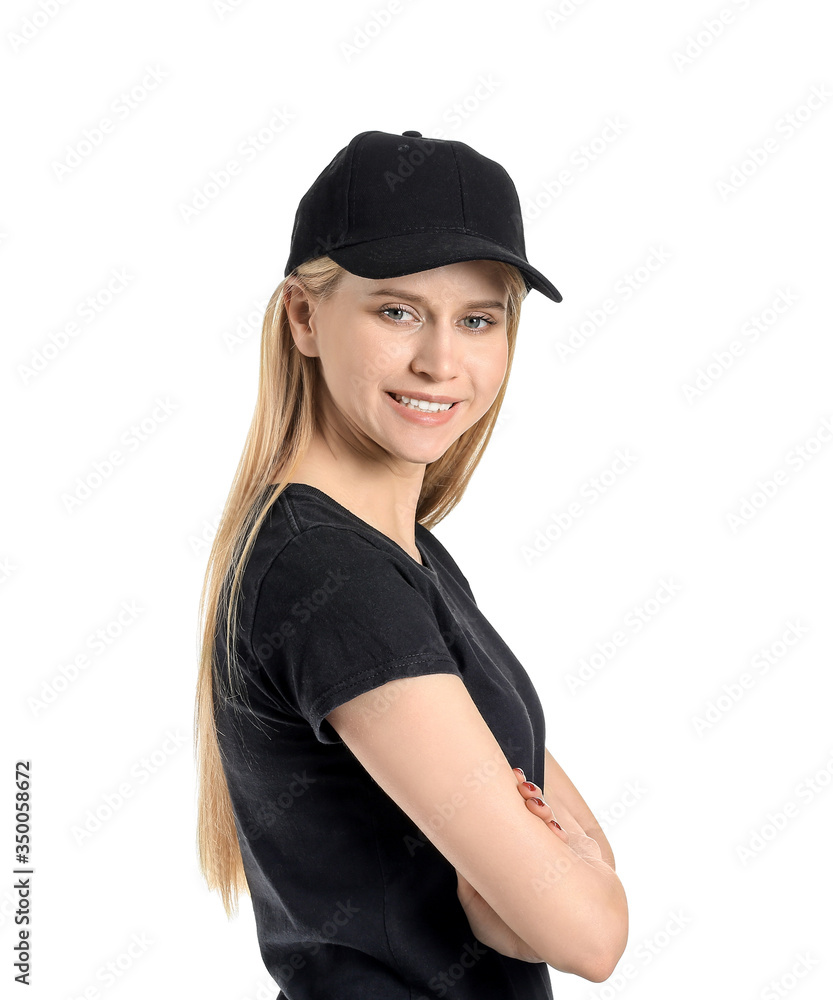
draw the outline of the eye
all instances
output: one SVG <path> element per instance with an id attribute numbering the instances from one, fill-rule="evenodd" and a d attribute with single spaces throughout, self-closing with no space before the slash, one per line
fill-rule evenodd
<path id="1" fill-rule="evenodd" d="M 470 327 L 468 328 L 478 332 L 483 330 L 490 325 L 495 325 L 496 321 L 486 316 L 478 314 L 471 314 L 464 319 L 482 320 L 486 325 L 486 327 Z"/>
<path id="2" fill-rule="evenodd" d="M 481 332 L 490 326 L 496 324 L 496 321 L 482 314 L 470 314 L 463 318 L 467 321 L 472 320 L 478 321 L 485 325 L 473 326 L 466 327 L 473 332 Z M 384 307 L 379 310 L 380 314 L 397 313 L 406 315 L 414 318 L 413 312 L 409 309 L 401 305 Z M 405 320 L 390 317 L 394 323 L 402 324 Z"/>
<path id="3" fill-rule="evenodd" d="M 403 313 L 412 316 L 414 315 L 409 310 L 404 307 L 400 306 L 388 306 L 390 307 L 385 307 L 380 310 L 380 314 L 385 314 L 390 312 L 399 313 Z M 394 319 L 393 321 L 398 323 L 402 321 Z"/>

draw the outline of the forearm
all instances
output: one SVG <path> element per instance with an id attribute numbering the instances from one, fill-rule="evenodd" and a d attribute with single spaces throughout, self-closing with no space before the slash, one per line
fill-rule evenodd
<path id="1" fill-rule="evenodd" d="M 558 920 L 564 922 L 564 933 L 555 935 L 559 941 L 568 942 L 558 953 L 544 958 L 527 942 L 516 935 L 510 957 L 532 963 L 546 962 L 556 969 L 596 981 L 602 981 L 609 977 L 625 948 L 628 934 L 628 908 L 624 889 L 612 866 L 592 856 L 580 855 L 571 849 L 572 861 L 566 863 L 563 857 L 555 867 L 547 866 L 544 890 L 539 886 L 535 891 L 555 890 L 559 893 Z M 584 926 L 576 922 L 575 915 L 585 913 Z M 574 844 L 581 850 L 590 847 L 575 839 Z M 585 941 L 586 955 L 581 954 L 581 941 Z M 600 956 L 594 959 L 585 956 L 595 954 Z M 605 947 L 597 948 L 602 941 Z M 595 969 L 591 975 L 588 968 Z"/>
<path id="2" fill-rule="evenodd" d="M 606 859 L 597 839 L 588 836 L 578 819 L 549 783 L 549 804 L 540 801 L 541 789 L 523 780 L 523 772 L 514 768 L 518 791 L 533 815 L 549 824 L 554 814 L 562 823 L 556 830 L 549 826 L 534 848 L 526 843 L 527 875 L 516 887 L 516 899 L 500 903 L 502 916 L 497 915 L 497 900 L 486 901 L 458 871 L 458 895 L 477 939 L 502 954 L 520 961 L 549 964 L 554 968 L 595 981 L 606 980 L 619 960 L 627 940 L 627 900 L 612 864 L 612 850 L 591 813 L 576 792 L 571 799 L 591 821 L 587 825 L 606 846 Z"/>
<path id="3" fill-rule="evenodd" d="M 579 835 L 589 838 L 595 842 L 598 847 L 601 860 L 615 872 L 615 865 L 612 850 L 606 836 L 588 809 L 586 815 L 590 816 L 590 823 L 585 819 L 584 823 L 573 813 L 559 793 L 551 786 L 545 793 L 545 798 L 553 813 L 566 833 Z"/>
<path id="4" fill-rule="evenodd" d="M 604 833 L 598 824 L 596 823 L 584 829 L 584 833 L 598 844 L 601 854 L 602 859 L 615 873 L 615 861 L 611 847 Z"/>
<path id="5" fill-rule="evenodd" d="M 598 845 L 601 856 L 600 860 L 583 857 L 578 859 L 594 868 L 599 873 L 600 877 L 597 881 L 606 886 L 610 893 L 610 905 L 614 908 L 618 908 L 623 918 L 627 921 L 627 905 L 623 888 L 612 863 L 612 853 L 610 853 L 611 861 L 606 857 L 604 849 L 597 839 L 589 834 L 585 835 Z M 535 963 L 540 963 L 545 961 L 528 943 L 515 934 L 510 948 L 501 952 L 519 960 Z"/>
<path id="6" fill-rule="evenodd" d="M 573 817 L 581 831 L 596 842 L 600 849 L 602 858 L 615 872 L 615 859 L 610 845 L 596 818 L 572 782 L 547 749 L 545 749 L 545 767 L 544 798 L 551 807 L 556 818 L 560 820 L 559 807 L 564 813 L 565 807 L 569 815 Z"/>
<path id="7" fill-rule="evenodd" d="M 618 878 L 610 866 L 601 860 L 599 848 L 595 841 L 578 831 L 578 823 L 564 814 L 564 818 L 571 830 L 547 837 L 547 846 L 553 846 L 553 857 L 545 850 L 530 885 L 530 893 L 540 901 L 542 894 L 555 893 L 550 897 L 556 909 L 550 918 L 564 924 L 563 932 L 555 935 L 557 939 L 574 942 L 577 948 L 583 937 L 591 950 L 602 940 L 612 940 L 618 933 L 616 912 L 618 907 L 619 921 L 627 921 L 627 905 Z M 502 955 L 531 963 L 547 962 L 558 968 L 551 956 L 545 957 L 537 951 L 541 940 L 538 934 L 531 935 L 539 944 L 535 947 L 502 919 L 457 870 L 459 898 L 476 938 Z M 580 913 L 592 923 L 589 932 L 575 919 Z M 572 961 L 571 953 L 565 953 L 558 956 L 558 962 Z M 585 974 L 572 967 L 563 970 Z M 536 904 L 531 898 L 525 909 Z"/>

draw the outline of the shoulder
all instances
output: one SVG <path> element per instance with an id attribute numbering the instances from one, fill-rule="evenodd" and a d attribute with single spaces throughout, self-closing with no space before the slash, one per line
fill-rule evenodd
<path id="1" fill-rule="evenodd" d="M 258 538 L 258 545 L 271 549 L 271 560 L 287 560 L 305 555 L 314 556 L 321 554 L 328 558 L 358 559 L 367 558 L 394 564 L 403 556 L 406 566 L 408 557 L 398 545 L 324 494 L 310 486 L 290 492 L 286 490 L 280 493 L 269 508 Z"/>
<path id="2" fill-rule="evenodd" d="M 322 523 L 306 527 L 291 535 L 273 554 L 256 585 L 254 614 L 267 607 L 271 616 L 279 606 L 289 613 L 300 604 L 304 605 L 327 603 L 332 607 L 378 609 L 413 600 L 422 588 L 419 580 L 406 561 L 374 538 L 351 526 Z"/>
<path id="3" fill-rule="evenodd" d="M 269 569 L 279 574 L 283 567 L 305 574 L 321 565 L 350 565 L 360 568 L 366 566 L 383 567 L 394 572 L 404 560 L 400 559 L 394 544 L 386 545 L 371 534 L 352 525 L 317 523 L 300 528 L 284 539 L 282 544 L 273 551 Z"/>

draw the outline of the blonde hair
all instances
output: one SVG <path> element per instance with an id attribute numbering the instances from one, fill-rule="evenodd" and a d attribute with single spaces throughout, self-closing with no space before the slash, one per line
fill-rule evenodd
<path id="1" fill-rule="evenodd" d="M 265 312 L 261 338 L 259 383 L 254 415 L 208 559 L 199 606 L 200 626 L 199 663 L 194 713 L 194 751 L 197 770 L 197 845 L 199 866 L 210 890 L 219 890 L 228 918 L 237 911 L 239 891 L 249 893 L 217 734 L 214 711 L 215 639 L 224 614 L 229 689 L 240 692 L 242 686 L 233 648 L 235 612 L 243 570 L 259 527 L 309 447 L 315 428 L 314 403 L 319 372 L 317 358 L 305 356 L 295 347 L 285 307 L 285 292 L 291 280 L 301 284 L 314 299 L 322 300 L 338 289 L 344 270 L 330 258 L 323 256 L 298 266 L 273 292 Z M 509 295 L 506 317 L 508 361 L 505 379 L 490 409 L 437 460 L 427 465 L 415 516 L 429 531 L 458 504 L 491 436 L 502 405 L 514 354 L 521 304 L 528 291 L 520 270 L 510 265 L 495 261 Z M 267 487 L 277 480 L 282 484 L 266 499 Z"/>

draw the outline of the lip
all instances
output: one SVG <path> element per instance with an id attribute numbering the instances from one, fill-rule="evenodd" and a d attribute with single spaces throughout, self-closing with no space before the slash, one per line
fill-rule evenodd
<path id="1" fill-rule="evenodd" d="M 416 399 L 443 404 L 448 403 L 456 403 L 461 401 L 452 397 L 436 396 L 420 392 L 395 390 L 388 391 L 393 392 L 400 396 L 404 396 L 410 399 Z"/>
<path id="2" fill-rule="evenodd" d="M 456 406 L 451 406 L 448 410 L 435 412 L 424 412 L 410 408 L 398 402 L 389 392 L 384 392 L 385 396 L 390 405 L 399 416 L 416 424 L 426 426 L 435 426 L 442 425 L 451 420 L 456 412 Z M 454 400 L 441 398 L 432 400 L 428 401 L 445 402 L 459 402 Z M 415 395 L 407 398 L 425 398 L 424 395 L 419 397 Z M 399 395 L 409 395 L 406 393 L 399 393 Z"/>

